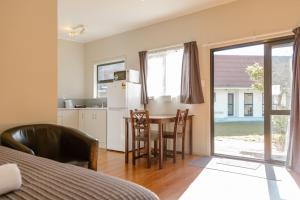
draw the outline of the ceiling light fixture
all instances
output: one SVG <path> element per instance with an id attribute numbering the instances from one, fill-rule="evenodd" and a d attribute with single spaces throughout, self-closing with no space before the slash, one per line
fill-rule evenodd
<path id="1" fill-rule="evenodd" d="M 69 32 L 68 33 L 69 37 L 74 37 L 80 35 L 81 35 L 87 31 L 86 27 L 83 25 L 77 25 L 77 26 L 65 29 Z"/>

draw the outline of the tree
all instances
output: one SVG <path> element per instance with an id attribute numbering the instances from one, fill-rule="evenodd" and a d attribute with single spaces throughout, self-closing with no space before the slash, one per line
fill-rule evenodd
<path id="1" fill-rule="evenodd" d="M 277 107 L 273 109 L 287 109 L 285 103 L 282 104 L 283 97 L 284 99 L 285 97 L 285 102 L 289 102 L 290 100 L 290 87 L 291 82 L 290 65 L 290 59 L 292 58 L 285 56 L 275 56 L 273 57 L 272 58 L 272 86 L 277 86 L 279 87 L 279 91 L 280 93 L 276 95 L 273 94 L 272 101 L 273 99 L 273 106 Z M 262 66 L 258 63 L 254 63 L 254 64 L 249 66 L 246 68 L 246 72 L 249 76 L 250 80 L 254 81 L 253 82 L 251 86 L 251 88 L 259 91 L 262 92 L 264 91 L 264 67 Z"/>
<path id="2" fill-rule="evenodd" d="M 264 88 L 264 70 L 263 66 L 262 66 L 258 63 L 254 63 L 253 65 L 249 66 L 246 68 L 246 72 L 247 72 L 250 78 L 253 82 L 251 86 L 254 89 L 263 92 Z"/>
<path id="3" fill-rule="evenodd" d="M 287 109 L 284 104 L 282 106 L 282 101 L 283 97 L 288 97 L 290 90 L 290 84 L 289 80 L 291 80 L 291 76 L 289 72 L 289 62 L 285 59 L 290 59 L 283 57 L 273 57 L 272 72 L 272 85 L 276 85 L 280 86 L 280 92 L 278 95 L 271 97 L 273 98 L 277 97 L 277 101 L 274 109 Z M 288 126 L 288 119 L 284 116 L 275 116 L 272 120 L 272 130 L 273 136 L 272 141 L 276 147 L 279 151 L 283 151 L 285 147 L 286 138 L 286 134 Z M 263 92 L 264 90 L 264 67 L 258 63 L 254 63 L 254 64 L 246 68 L 246 73 L 248 73 L 249 77 L 253 82 L 250 88 Z"/>

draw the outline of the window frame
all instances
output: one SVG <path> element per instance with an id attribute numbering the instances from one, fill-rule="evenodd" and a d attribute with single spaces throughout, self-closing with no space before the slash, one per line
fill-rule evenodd
<path id="1" fill-rule="evenodd" d="M 99 98 L 106 97 L 106 95 L 102 96 L 99 96 L 98 89 L 98 84 L 104 84 L 113 82 L 114 79 L 110 79 L 99 81 L 99 75 L 98 71 L 100 67 L 111 65 L 115 64 L 124 63 L 124 70 L 126 70 L 126 60 L 124 59 L 117 59 L 119 60 L 115 60 L 104 62 L 97 64 L 94 65 L 94 70 L 96 74 L 94 76 L 95 81 L 94 82 L 95 85 L 94 90 L 94 96 L 95 98 Z"/>
<path id="2" fill-rule="evenodd" d="M 214 92 L 214 103 L 216 103 L 216 92 Z"/>
<path id="3" fill-rule="evenodd" d="M 270 115 L 290 115 L 290 110 L 271 111 L 272 102 L 270 97 L 271 93 L 271 87 L 266 87 L 266 83 L 270 85 L 271 81 L 270 75 L 271 73 L 271 66 L 272 62 L 270 58 L 271 53 L 270 50 L 271 46 L 275 44 L 281 43 L 294 42 L 294 35 L 291 34 L 286 36 L 270 38 L 262 39 L 255 41 L 251 42 L 247 42 L 236 44 L 231 44 L 213 48 L 210 49 L 210 103 L 210 126 L 211 130 L 210 135 L 211 135 L 210 139 L 211 155 L 214 156 L 221 156 L 230 158 L 234 158 L 249 161 L 255 161 L 274 164 L 284 165 L 285 163 L 277 160 L 273 160 L 271 156 L 271 126 Z M 236 156 L 230 156 L 223 154 L 219 154 L 215 153 L 214 144 L 215 146 L 215 134 L 214 125 L 215 121 L 214 119 L 215 115 L 214 111 L 215 107 L 213 101 L 214 87 L 214 53 L 217 51 L 232 49 L 236 48 L 245 47 L 253 45 L 259 45 L 262 44 L 265 46 L 265 50 L 264 55 L 265 55 L 264 62 L 264 84 L 265 86 L 263 94 L 264 94 L 264 138 L 264 155 L 264 159 L 255 159 Z"/>
<path id="4" fill-rule="evenodd" d="M 264 96 L 264 92 L 262 92 L 262 116 L 264 116 L 264 109 L 265 111 L 264 106 L 264 99 L 265 101 Z"/>
<path id="5" fill-rule="evenodd" d="M 97 78 L 96 81 L 97 79 L 97 84 L 102 83 L 106 83 L 113 82 L 114 79 L 110 79 L 99 81 L 99 75 L 98 71 L 100 67 L 108 66 L 110 65 L 124 63 L 124 70 L 126 70 L 125 60 L 119 60 L 121 61 L 117 61 L 109 62 L 105 63 L 96 65 L 96 71 L 97 75 L 96 73 Z"/>
<path id="6" fill-rule="evenodd" d="M 253 98 L 254 100 L 253 96 L 254 97 L 253 93 L 247 92 L 245 93 L 244 94 L 244 116 L 247 117 L 253 117 L 253 104 L 254 106 Z M 246 103 L 245 99 L 246 95 L 251 95 L 251 104 L 247 103 Z M 246 114 L 245 110 L 246 112 L 246 106 L 251 106 L 251 110 L 250 108 L 251 113 L 250 114 Z"/>
<path id="7" fill-rule="evenodd" d="M 227 99 L 228 97 L 227 101 L 228 99 L 227 105 L 227 110 L 228 108 L 227 112 L 228 110 L 227 115 L 230 116 L 234 116 L 234 93 L 231 92 L 227 94 Z M 230 95 L 232 98 L 232 103 L 229 103 Z M 229 111 L 229 107 L 232 106 L 231 113 Z"/>

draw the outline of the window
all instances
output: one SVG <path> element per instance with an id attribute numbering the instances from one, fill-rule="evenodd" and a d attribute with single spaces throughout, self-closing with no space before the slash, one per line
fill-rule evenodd
<path id="1" fill-rule="evenodd" d="M 262 93 L 262 116 L 264 116 L 264 93 Z"/>
<path id="2" fill-rule="evenodd" d="M 253 116 L 253 93 L 245 93 L 244 96 L 244 116 Z"/>
<path id="3" fill-rule="evenodd" d="M 182 47 L 176 48 L 170 50 L 166 50 L 157 52 L 148 52 L 148 69 L 147 88 L 149 97 L 170 96 L 179 96 L 180 94 L 181 74 L 182 64 L 183 52 L 183 48 Z"/>
<path id="4" fill-rule="evenodd" d="M 228 116 L 233 116 L 234 114 L 234 94 L 232 93 L 228 93 Z"/>
<path id="5" fill-rule="evenodd" d="M 125 70 L 125 61 L 117 61 L 119 62 L 114 62 L 97 65 L 97 97 L 105 97 L 106 95 L 107 88 L 106 83 L 111 82 L 113 81 L 114 77 L 114 72 L 118 71 L 122 71 Z"/>

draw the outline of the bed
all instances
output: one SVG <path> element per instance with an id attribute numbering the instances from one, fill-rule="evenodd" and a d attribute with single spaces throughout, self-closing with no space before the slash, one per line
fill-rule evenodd
<path id="1" fill-rule="evenodd" d="M 8 163 L 16 163 L 20 169 L 22 176 L 23 185 L 19 190 L 0 196 L 0 200 L 22 200 L 36 199 L 67 200 L 100 200 L 104 199 L 111 200 L 158 200 L 159 198 L 151 191 L 143 187 L 133 183 L 106 175 L 102 173 L 94 171 L 68 164 L 61 163 L 48 159 L 35 156 L 0 146 L 0 165 Z"/>

